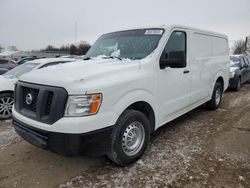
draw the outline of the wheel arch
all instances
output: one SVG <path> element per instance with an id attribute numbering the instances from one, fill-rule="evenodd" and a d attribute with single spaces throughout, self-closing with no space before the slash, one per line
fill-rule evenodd
<path id="1" fill-rule="evenodd" d="M 157 107 L 156 102 L 152 94 L 144 90 L 135 90 L 137 91 L 130 92 L 125 95 L 118 100 L 120 101 L 115 102 L 114 109 L 117 115 L 115 122 L 116 122 L 123 112 L 128 109 L 133 109 L 142 112 L 149 120 L 151 128 L 151 132 L 153 132 L 155 129 L 157 122 Z"/>
<path id="2" fill-rule="evenodd" d="M 223 90 L 224 91 L 226 90 L 229 84 L 229 74 L 227 78 L 227 75 L 226 77 L 223 71 L 221 71 L 223 70 L 219 71 L 215 74 L 211 87 L 211 92 L 213 92 L 214 87 L 215 83 L 220 82 L 222 84 Z"/>
<path id="3" fill-rule="evenodd" d="M 151 105 L 148 103 L 144 101 L 138 101 L 134 103 L 129 106 L 124 110 L 126 110 L 130 109 L 139 111 L 143 113 L 147 118 L 149 120 L 150 126 L 150 131 L 151 133 L 154 132 L 155 128 L 155 113 Z"/>
<path id="4" fill-rule="evenodd" d="M 224 85 L 225 87 L 224 78 L 223 80 L 222 76 L 219 76 L 216 81 L 215 83 L 219 83 L 218 82 L 222 85 L 223 92 L 224 90 Z"/>

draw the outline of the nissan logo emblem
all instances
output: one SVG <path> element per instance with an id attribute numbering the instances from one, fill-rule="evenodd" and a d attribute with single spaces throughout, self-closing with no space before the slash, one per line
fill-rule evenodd
<path id="1" fill-rule="evenodd" d="M 33 100 L 33 98 L 31 94 L 29 93 L 28 93 L 25 98 L 25 101 L 27 105 L 31 105 L 31 104 Z"/>

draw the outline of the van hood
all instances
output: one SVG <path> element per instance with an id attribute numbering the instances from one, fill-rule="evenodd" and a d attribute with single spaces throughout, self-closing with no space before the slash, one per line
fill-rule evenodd
<path id="1" fill-rule="evenodd" d="M 126 60 L 106 59 L 94 59 L 92 60 L 78 61 L 65 64 L 61 64 L 53 66 L 32 71 L 20 77 L 20 81 L 45 85 L 63 87 L 68 91 L 77 84 L 81 84 L 81 87 L 86 86 L 86 83 L 91 83 L 96 85 L 95 82 L 102 82 L 113 81 L 120 78 L 128 77 L 135 72 L 139 70 L 139 61 Z"/>

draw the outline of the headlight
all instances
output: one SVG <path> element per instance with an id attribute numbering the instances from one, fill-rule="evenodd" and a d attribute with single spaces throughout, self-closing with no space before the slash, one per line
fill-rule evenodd
<path id="1" fill-rule="evenodd" d="M 68 100 L 65 112 L 65 116 L 82 116 L 93 115 L 97 113 L 100 107 L 102 100 L 102 95 L 100 94 L 92 94 L 90 95 L 69 96 L 68 99 Z"/>
<path id="2" fill-rule="evenodd" d="M 235 72 L 233 71 L 234 72 L 230 72 L 230 78 L 233 78 L 235 76 Z"/>

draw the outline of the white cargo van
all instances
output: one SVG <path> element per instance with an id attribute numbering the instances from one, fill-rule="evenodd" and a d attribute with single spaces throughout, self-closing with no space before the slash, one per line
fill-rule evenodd
<path id="1" fill-rule="evenodd" d="M 13 110 L 13 122 L 16 132 L 27 141 L 39 147 L 50 150 L 63 155 L 72 155 L 86 153 L 106 154 L 113 161 L 123 167 L 137 160 L 144 152 L 150 139 L 150 134 L 160 127 L 168 122 L 205 103 L 209 109 L 216 109 L 220 105 L 222 94 L 228 87 L 229 75 L 229 63 L 228 40 L 226 36 L 220 34 L 187 27 L 174 25 L 149 28 L 143 28 L 109 33 L 102 36 L 96 41 L 86 55 L 83 61 L 57 66 L 31 72 L 20 77 L 15 89 L 15 104 Z"/>

